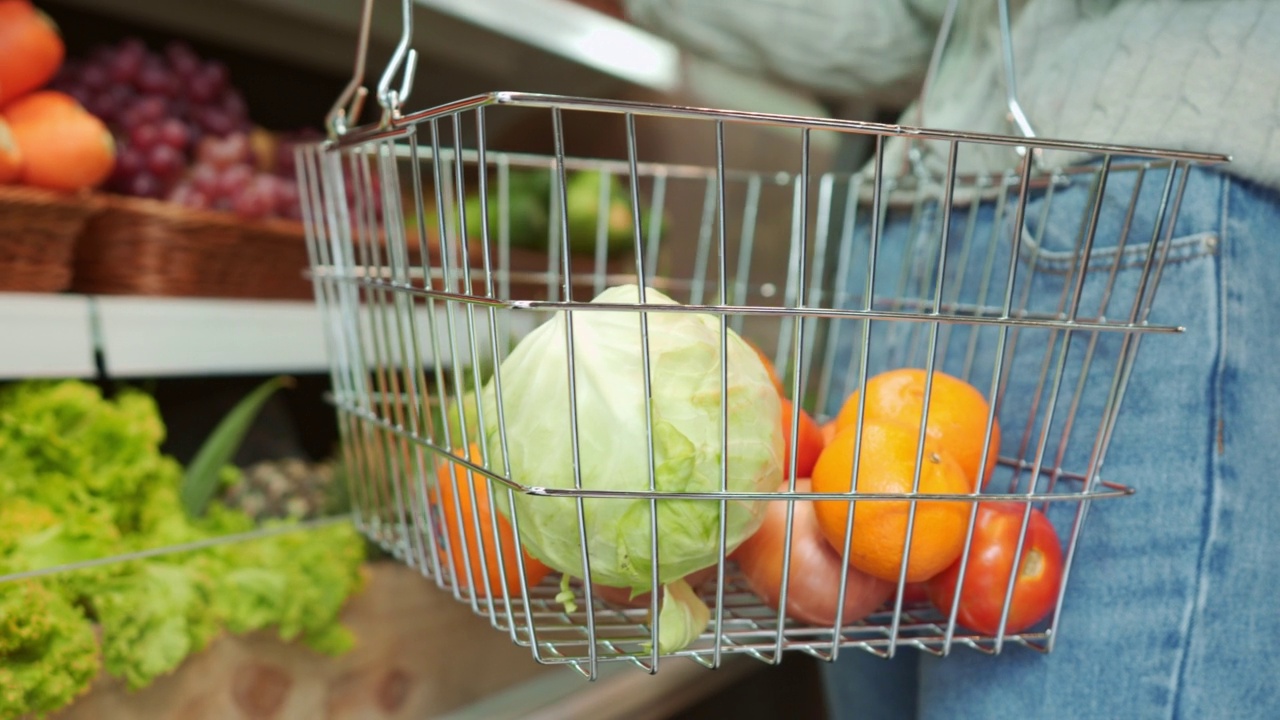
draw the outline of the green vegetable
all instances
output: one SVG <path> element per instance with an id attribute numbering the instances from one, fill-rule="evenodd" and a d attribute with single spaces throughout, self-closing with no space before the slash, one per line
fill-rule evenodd
<path id="1" fill-rule="evenodd" d="M 569 247 L 572 254 L 595 255 L 601 208 L 601 186 L 604 185 L 605 240 L 606 254 L 611 256 L 633 247 L 633 222 L 629 190 L 619 176 L 592 170 L 567 172 L 565 183 L 565 212 L 568 222 Z M 550 243 L 561 243 L 559 234 L 551 235 L 551 212 L 558 212 L 558 197 L 553 197 L 554 175 L 548 170 L 511 170 L 508 197 L 509 236 L 512 247 L 547 251 Z M 481 197 L 474 193 L 467 196 L 464 202 L 467 237 L 475 241 L 483 236 Z M 490 241 L 496 243 L 499 239 L 501 217 L 497 180 L 489 181 L 488 216 Z M 426 216 L 428 233 L 438 231 L 438 215 L 433 211 Z M 649 218 L 642 215 L 642 231 Z"/>
<path id="2" fill-rule="evenodd" d="M 95 587 L 87 600 L 103 631 L 104 664 L 109 673 L 125 679 L 131 689 L 144 687 L 157 677 L 172 671 L 190 654 L 204 648 L 218 632 L 217 617 L 208 610 L 208 598 L 216 589 L 216 578 L 202 575 L 184 564 L 161 562 L 144 562 L 125 573 L 109 579 Z"/>
<path id="3" fill-rule="evenodd" d="M 0 399 L 0 497 L 22 496 L 52 508 L 74 508 L 85 516 L 110 523 L 121 533 L 141 532 L 139 511 L 161 478 L 168 478 L 175 464 L 156 450 L 164 437 L 164 428 L 153 400 L 140 392 L 124 391 L 113 402 L 105 402 L 96 387 L 78 382 L 26 383 L 6 388 Z"/>
<path id="4" fill-rule="evenodd" d="M 721 490 L 721 419 L 720 321 L 705 314 L 665 312 L 648 314 L 655 486 L 660 492 L 715 492 Z M 593 311 L 573 316 L 581 487 L 596 490 L 649 491 L 649 463 L 639 317 L 638 313 Z M 570 434 L 565 332 L 568 314 L 561 313 L 526 336 L 500 367 L 511 477 L 522 484 L 551 488 L 573 488 L 575 463 Z M 780 400 L 763 365 L 748 344 L 727 330 L 728 449 L 726 486 L 729 491 L 765 492 L 781 481 L 783 449 Z M 593 582 L 643 593 L 651 588 L 651 503 L 645 499 L 595 498 L 583 502 Z M 658 501 L 659 584 L 670 585 L 691 573 L 719 560 L 720 501 L 666 499 Z M 576 577 L 584 576 L 575 498 L 518 495 L 514 507 L 525 549 L 552 568 Z M 726 502 L 726 551 L 732 551 L 761 525 L 764 509 L 759 501 Z M 494 385 L 489 384 L 482 395 L 489 452 L 501 454 Z M 593 303 L 637 303 L 635 285 L 607 289 Z M 652 289 L 645 291 L 648 304 L 674 306 L 675 302 Z M 686 605 L 702 603 L 678 587 L 666 597 Z M 503 494 L 497 495 L 500 511 L 512 514 Z"/>
<path id="5" fill-rule="evenodd" d="M 107 672 L 138 688 L 171 671 L 219 633 L 275 628 L 283 639 L 299 638 L 317 650 L 333 653 L 349 648 L 353 639 L 338 620 L 342 604 L 360 585 L 364 545 L 350 525 L 344 523 L 186 552 L 64 571 L 33 581 L 0 583 L 0 718 L 57 709 L 83 690 L 99 668 L 93 626 L 100 628 L 102 662 Z M 0 552 L 0 575 L 31 571 L 250 531 L 255 527 L 249 516 L 214 503 L 199 520 L 188 517 L 180 499 L 182 466 L 159 451 L 165 431 L 154 402 L 141 392 L 125 391 L 107 401 L 95 387 L 77 382 L 32 382 L 0 390 Z M 10 650 L 43 626 L 49 642 L 23 641 L 16 657 Z M 235 469 L 220 464 L 216 474 L 224 478 Z"/>
<path id="6" fill-rule="evenodd" d="M 317 651 L 337 655 L 351 648 L 355 638 L 337 621 L 347 598 L 362 588 L 363 578 L 360 572 L 365 547 L 355 530 L 345 523 L 215 548 L 209 570 L 217 573 L 219 588 L 212 600 L 215 611 L 230 632 L 241 634 L 273 626 L 282 640 L 300 639 Z M 275 520 L 267 527 L 284 527 L 290 523 Z"/>
<path id="7" fill-rule="evenodd" d="M 445 445 L 445 422 L 448 426 L 448 438 L 454 447 L 466 447 L 469 443 L 478 441 L 481 434 L 478 413 L 478 397 L 474 391 L 467 391 L 459 402 L 450 397 L 444 401 L 443 410 L 436 414 L 433 424 L 436 443 Z M 465 418 L 466 432 L 464 438 L 462 418 Z"/>
<path id="8" fill-rule="evenodd" d="M 710 620 L 710 612 L 708 607 L 700 601 L 695 592 L 684 579 L 663 586 L 663 602 L 659 617 L 659 652 L 663 654 L 674 652 L 687 646 L 699 637 Z"/>
<path id="9" fill-rule="evenodd" d="M 513 247 L 544 248 L 549 223 L 551 175 L 546 171 L 513 171 L 509 174 L 508 209 L 510 242 Z M 483 238 L 482 209 L 479 194 L 472 194 L 466 198 L 465 207 L 468 238 L 475 239 Z M 489 181 L 488 214 L 490 241 L 496 243 L 499 239 L 501 217 L 497 182 L 496 178 Z"/>
<path id="10" fill-rule="evenodd" d="M 92 626 L 79 610 L 57 593 L 34 581 L 0 583 L 0 717 L 10 718 L 32 713 L 42 716 L 67 704 L 88 690 L 99 669 L 97 646 Z"/>
<path id="11" fill-rule="evenodd" d="M 605 222 L 605 243 L 609 256 L 633 246 L 632 216 L 629 193 L 616 175 L 609 175 L 606 180 L 600 171 L 580 171 L 568 175 L 566 181 L 566 213 L 568 220 L 570 247 L 572 253 L 593 254 L 596 250 L 601 199 L 601 182 L 606 183 Z"/>
<path id="12" fill-rule="evenodd" d="M 274 392 L 283 386 L 291 385 L 293 380 L 283 377 L 276 377 L 262 384 L 239 402 L 218 425 L 187 468 L 181 492 L 183 505 L 190 517 L 202 517 L 209 502 L 217 491 L 222 470 L 233 458 L 260 409 Z"/>

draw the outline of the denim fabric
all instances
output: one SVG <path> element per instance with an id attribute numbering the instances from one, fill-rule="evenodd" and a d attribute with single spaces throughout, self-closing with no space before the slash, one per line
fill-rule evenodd
<path id="1" fill-rule="evenodd" d="M 1013 645 L 994 658 L 960 647 L 945 660 L 906 652 L 892 662 L 853 654 L 825 669 L 835 717 L 1012 718 L 1211 718 L 1280 717 L 1280 659 L 1273 646 L 1280 637 L 1280 561 L 1274 555 L 1280 540 L 1280 484 L 1274 474 L 1280 458 L 1275 428 L 1280 427 L 1280 314 L 1267 294 L 1280 287 L 1280 195 L 1208 169 L 1192 170 L 1148 322 L 1186 327 L 1185 333 L 1144 335 L 1100 476 L 1136 488 L 1134 497 L 1092 503 L 1080 536 L 1053 652 L 1047 655 Z M 1038 329 L 1018 331 L 998 409 L 1004 435 L 1001 454 L 1084 475 L 1094 456 L 1107 398 L 1125 347 L 1124 333 L 1074 332 L 1064 348 L 1064 333 Z M 891 211 L 884 234 L 875 295 L 877 306 L 893 305 L 892 297 L 932 298 L 940 255 L 946 259 L 942 298 L 998 306 L 1003 301 L 1013 235 L 1010 217 L 993 224 L 994 213 L 986 207 L 977 215 L 972 243 L 957 242 L 967 230 L 969 209 L 954 210 L 946 253 L 938 253 L 936 216 Z M 1149 175 L 1126 236 L 1122 234 L 1133 192 L 1132 174 L 1119 173 L 1108 184 L 1086 280 L 1080 287 L 1076 317 L 1126 320 L 1140 289 L 1162 183 Z M 1050 313 L 1070 312 L 1076 284 L 1080 219 L 1093 196 L 1089 175 L 1028 202 L 1011 304 Z M 966 378 L 990 395 L 999 329 L 955 326 L 937 331 L 937 367 Z M 923 366 L 929 346 L 929 324 L 882 323 L 872 330 L 871 372 L 899 365 Z M 1030 475 L 1001 467 L 990 487 L 1027 489 Z M 1050 513 L 1065 541 L 1077 503 L 1055 503 Z M 856 366 L 860 349 L 848 331 L 836 355 Z M 1053 488 L 1052 472 L 1037 478 L 1037 490 Z M 1059 389 L 1051 417 L 1047 409 L 1055 383 Z M 837 385 L 832 402 L 850 388 Z"/>

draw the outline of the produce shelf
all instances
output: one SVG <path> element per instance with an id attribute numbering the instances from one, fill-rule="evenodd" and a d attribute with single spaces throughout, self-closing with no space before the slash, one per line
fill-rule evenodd
<path id="1" fill-rule="evenodd" d="M 680 81 L 679 54 L 674 44 L 619 20 L 565 0 L 509 0 L 499 3 L 464 0 L 414 0 L 415 46 L 425 59 L 467 69 L 472 76 L 501 81 L 501 85 L 528 86 L 530 81 L 553 82 L 567 88 L 585 83 L 593 86 L 626 85 L 660 91 L 673 90 Z M 269 55 L 274 58 L 336 74 L 350 73 L 350 51 L 358 23 L 359 4 L 345 0 L 195 0 L 176 4 L 161 0 L 58 0 L 60 4 L 75 6 L 190 37 L 199 38 Z M 375 3 L 370 50 L 379 59 L 386 56 L 400 35 L 400 2 Z M 432 74 L 432 85 L 449 81 L 448 74 Z"/>
<path id="2" fill-rule="evenodd" d="M 2 293 L 0 297 L 0 366 L 0 378 L 73 377 L 89 377 L 96 373 L 94 357 L 95 350 L 90 299 L 85 296 Z"/>
<path id="3" fill-rule="evenodd" d="M 320 313 L 311 301 L 260 301 L 5 293 L 0 300 L 0 379 L 44 377 L 94 377 L 98 371 L 94 356 L 100 354 L 104 375 L 118 378 L 174 376 L 328 372 L 324 334 Z M 530 330 L 533 319 L 511 313 L 511 331 L 517 335 Z M 420 310 L 421 327 L 426 327 L 426 310 Z M 435 359 L 427 356 L 423 362 L 434 363 Z M 483 325 L 483 317 L 477 314 L 477 323 Z"/>
<path id="4" fill-rule="evenodd" d="M 728 69 L 715 62 L 680 52 L 674 44 L 643 29 L 567 0 L 415 0 L 413 47 L 420 53 L 419 81 L 407 103 L 414 110 L 482 92 L 505 89 L 603 97 L 673 97 L 692 104 L 749 110 L 825 116 L 828 110 L 807 96 L 767 80 Z M 179 4 L 163 0 L 49 0 L 50 7 L 66 7 L 110 17 L 178 37 L 208 42 L 345 80 L 350 75 L 360 4 L 349 0 L 187 0 Z M 375 83 L 400 34 L 400 3 L 392 1 L 374 3 L 367 82 Z M 814 143 L 827 143 L 831 139 L 816 134 Z M 499 132 L 503 126 L 491 124 L 490 132 Z"/>

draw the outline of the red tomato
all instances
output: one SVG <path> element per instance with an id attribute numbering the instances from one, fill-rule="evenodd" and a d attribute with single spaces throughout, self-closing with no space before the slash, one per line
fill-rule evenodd
<path id="1" fill-rule="evenodd" d="M 801 409 L 799 413 L 796 455 L 796 475 L 801 478 L 808 478 L 826 444 L 821 431 L 817 424 L 807 412 Z M 791 447 L 791 426 L 793 414 L 796 410 L 790 400 L 782 398 L 782 425 L 784 440 L 784 453 L 782 457 L 784 477 L 788 477 Z"/>
<path id="2" fill-rule="evenodd" d="M 925 582 L 906 582 L 904 589 L 902 606 L 906 608 L 926 602 L 928 598 L 927 586 Z"/>
<path id="3" fill-rule="evenodd" d="M 982 634 L 995 635 L 998 628 L 1022 523 L 1024 504 L 1011 502 L 984 502 L 979 505 L 969 558 L 957 613 L 957 623 Z M 1029 519 L 1025 543 L 1004 630 L 1006 634 L 1017 633 L 1037 623 L 1050 613 L 1056 604 L 1062 580 L 1063 560 L 1060 541 L 1052 525 L 1042 512 L 1033 508 Z M 950 612 L 957 585 L 959 566 L 957 562 L 926 583 L 930 600 L 944 615 Z"/>
<path id="4" fill-rule="evenodd" d="M 793 512 L 791 558 L 788 580 L 787 615 L 793 619 L 817 625 L 830 625 L 834 623 L 838 605 L 841 569 L 845 564 L 840 554 L 828 543 L 820 530 L 812 501 L 797 501 Z M 787 504 L 780 501 L 767 501 L 766 515 L 761 528 L 733 553 L 733 557 L 743 572 L 751 589 L 773 609 L 779 606 Z M 849 567 L 846 579 L 842 622 L 848 624 L 861 620 L 881 605 L 894 592 L 896 585 Z M 803 493 L 810 490 L 809 480 L 797 480 L 796 490 Z M 785 481 L 778 491 L 788 490 Z"/>

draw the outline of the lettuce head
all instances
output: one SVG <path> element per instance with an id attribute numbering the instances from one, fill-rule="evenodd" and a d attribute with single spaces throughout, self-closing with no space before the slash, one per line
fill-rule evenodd
<path id="1" fill-rule="evenodd" d="M 575 462 L 570 419 L 566 327 L 572 315 L 578 442 L 578 468 L 584 490 L 650 491 L 648 421 L 652 422 L 654 490 L 661 492 L 769 492 L 781 482 L 783 455 L 780 400 L 766 370 L 751 347 L 731 330 L 727 330 L 727 445 L 721 434 L 721 321 L 714 315 L 685 312 L 648 312 L 651 394 L 647 419 L 639 311 L 561 311 L 522 340 L 499 368 L 510 477 L 526 486 L 573 489 Z M 592 582 L 642 592 L 652 589 L 651 506 L 649 500 L 620 497 L 591 498 L 584 501 L 585 537 L 580 537 L 575 498 L 517 494 L 514 512 L 525 549 L 552 568 L 574 577 L 583 577 L 582 542 L 587 542 Z M 720 501 L 673 498 L 658 500 L 658 577 L 663 586 L 719 561 Z M 725 502 L 726 551 L 731 551 L 760 527 L 764 509 L 760 501 Z M 497 469 L 503 469 L 495 385 L 491 380 L 482 394 L 485 437 Z M 595 298 L 594 303 L 638 303 L 638 287 L 629 285 L 610 288 Z M 656 290 L 646 289 L 646 304 L 658 306 L 678 304 Z M 504 493 L 498 493 L 498 505 L 503 514 L 512 514 Z M 722 449 L 727 456 L 722 488 Z"/>

